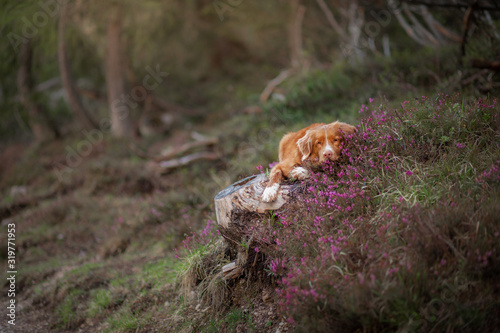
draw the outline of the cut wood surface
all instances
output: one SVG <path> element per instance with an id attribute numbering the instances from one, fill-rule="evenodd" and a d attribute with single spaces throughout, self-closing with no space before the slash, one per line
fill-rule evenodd
<path id="1" fill-rule="evenodd" d="M 289 192 L 298 184 L 288 185 L 281 185 L 276 201 L 269 203 L 261 201 L 262 194 L 269 179 L 263 174 L 259 174 L 248 177 L 233 184 L 218 193 L 215 199 L 215 208 L 217 217 L 217 221 L 219 225 L 225 228 L 229 228 L 231 224 L 231 216 L 233 211 L 237 209 L 250 212 L 260 213 L 264 213 L 271 210 L 276 210 L 280 208 L 287 202 Z"/>
<path id="2" fill-rule="evenodd" d="M 290 184 L 281 184 L 276 201 L 270 203 L 262 202 L 261 198 L 268 181 L 266 174 L 260 174 L 248 177 L 233 184 L 220 191 L 215 198 L 215 207 L 220 234 L 226 241 L 229 248 L 236 253 L 235 260 L 223 267 L 222 271 L 224 280 L 232 280 L 246 274 L 252 274 L 252 271 L 260 271 L 256 267 L 257 261 L 263 262 L 265 254 L 247 250 L 260 246 L 259 241 L 248 235 L 248 231 L 257 228 L 270 221 L 269 210 L 278 213 L 289 208 L 294 200 L 294 193 L 299 190 L 300 183 Z"/>

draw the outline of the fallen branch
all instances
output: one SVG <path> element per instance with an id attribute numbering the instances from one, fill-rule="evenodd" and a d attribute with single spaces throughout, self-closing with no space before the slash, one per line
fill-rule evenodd
<path id="1" fill-rule="evenodd" d="M 207 147 L 213 146 L 218 143 L 218 138 L 214 137 L 215 138 L 204 138 L 200 140 L 183 144 L 183 145 L 177 148 L 170 149 L 163 153 L 159 156 L 153 159 L 157 162 L 160 162 L 169 160 L 179 155 L 186 153 L 191 150 L 195 148 L 202 147 L 206 146 Z"/>
<path id="2" fill-rule="evenodd" d="M 223 279 L 227 281 L 228 280 L 236 279 L 238 277 L 242 274 L 242 267 L 237 265 L 235 261 L 234 261 L 230 263 L 224 266 L 223 265 L 222 271 L 223 275 Z"/>
<path id="3" fill-rule="evenodd" d="M 129 149 L 139 157 L 144 159 L 151 160 L 155 162 L 160 162 L 169 160 L 179 155 L 186 153 L 191 150 L 195 148 L 202 147 L 206 147 L 210 148 L 218 143 L 218 137 L 208 137 L 198 133 L 194 132 L 191 135 L 196 141 L 183 144 L 181 147 L 168 149 L 160 154 L 159 156 L 154 156 L 149 154 L 134 143 L 129 143 Z"/>
<path id="4" fill-rule="evenodd" d="M 160 173 L 163 174 L 167 173 L 174 169 L 192 164 L 192 163 L 203 160 L 214 160 L 219 159 L 219 154 L 212 152 L 199 152 L 179 158 L 161 162 L 159 163 Z"/>
<path id="5" fill-rule="evenodd" d="M 275 78 L 268 83 L 260 96 L 260 101 L 264 102 L 268 100 L 274 89 L 291 75 L 295 72 L 295 69 L 289 68 L 291 69 L 284 70 Z"/>
<path id="6" fill-rule="evenodd" d="M 467 85 L 478 79 L 484 77 L 482 76 L 486 74 L 491 72 L 490 71 L 489 69 L 483 69 L 483 70 L 473 75 L 465 80 L 462 81 L 462 85 Z"/>

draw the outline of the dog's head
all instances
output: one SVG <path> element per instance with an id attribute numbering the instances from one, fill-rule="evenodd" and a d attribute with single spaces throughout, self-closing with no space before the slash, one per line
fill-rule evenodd
<path id="1" fill-rule="evenodd" d="M 356 130 L 355 127 L 345 123 L 337 122 L 323 125 L 319 125 L 307 131 L 303 137 L 297 141 L 297 145 L 302 155 L 302 161 L 308 159 L 315 163 L 320 163 L 326 160 L 335 161 L 339 159 L 341 149 L 340 147 L 345 135 L 353 134 Z"/>

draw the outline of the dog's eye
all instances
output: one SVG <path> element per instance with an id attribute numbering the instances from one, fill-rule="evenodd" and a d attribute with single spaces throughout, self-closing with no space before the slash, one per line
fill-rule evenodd
<path id="1" fill-rule="evenodd" d="M 317 144 L 320 145 L 323 143 L 320 141 L 318 141 Z"/>
<path id="2" fill-rule="evenodd" d="M 338 140 L 339 139 L 334 139 L 334 142 L 337 142 Z"/>

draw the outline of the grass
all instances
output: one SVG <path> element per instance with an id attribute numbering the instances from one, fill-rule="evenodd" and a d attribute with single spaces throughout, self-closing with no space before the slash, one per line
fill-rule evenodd
<path id="1" fill-rule="evenodd" d="M 106 323 L 108 324 L 104 331 L 105 332 L 134 332 L 140 329 L 141 323 L 139 319 L 131 313 L 129 309 L 125 307 L 120 309 L 119 311 L 107 319 Z"/>
<path id="2" fill-rule="evenodd" d="M 87 307 L 87 311 L 86 315 L 89 317 L 95 317 L 100 314 L 104 310 L 109 308 L 113 303 L 113 297 L 111 291 L 103 289 L 99 289 L 91 291 L 90 299 L 89 303 Z"/>
<path id="3" fill-rule="evenodd" d="M 218 319 L 213 319 L 208 322 L 204 328 L 208 332 L 219 332 L 223 326 L 225 331 L 232 332 L 237 330 L 237 327 L 241 327 L 243 329 L 247 332 L 256 332 L 256 327 L 252 321 L 252 319 L 249 315 L 249 310 L 243 310 L 239 308 L 234 308 L 227 311 L 225 317 Z"/>
<path id="4" fill-rule="evenodd" d="M 83 293 L 83 291 L 78 289 L 74 289 L 67 295 L 59 306 L 57 306 L 56 311 L 59 317 L 59 320 L 63 328 L 67 329 L 71 329 L 76 326 L 81 319 L 81 315 L 77 312 L 77 306 L 79 303 L 79 298 Z"/>

